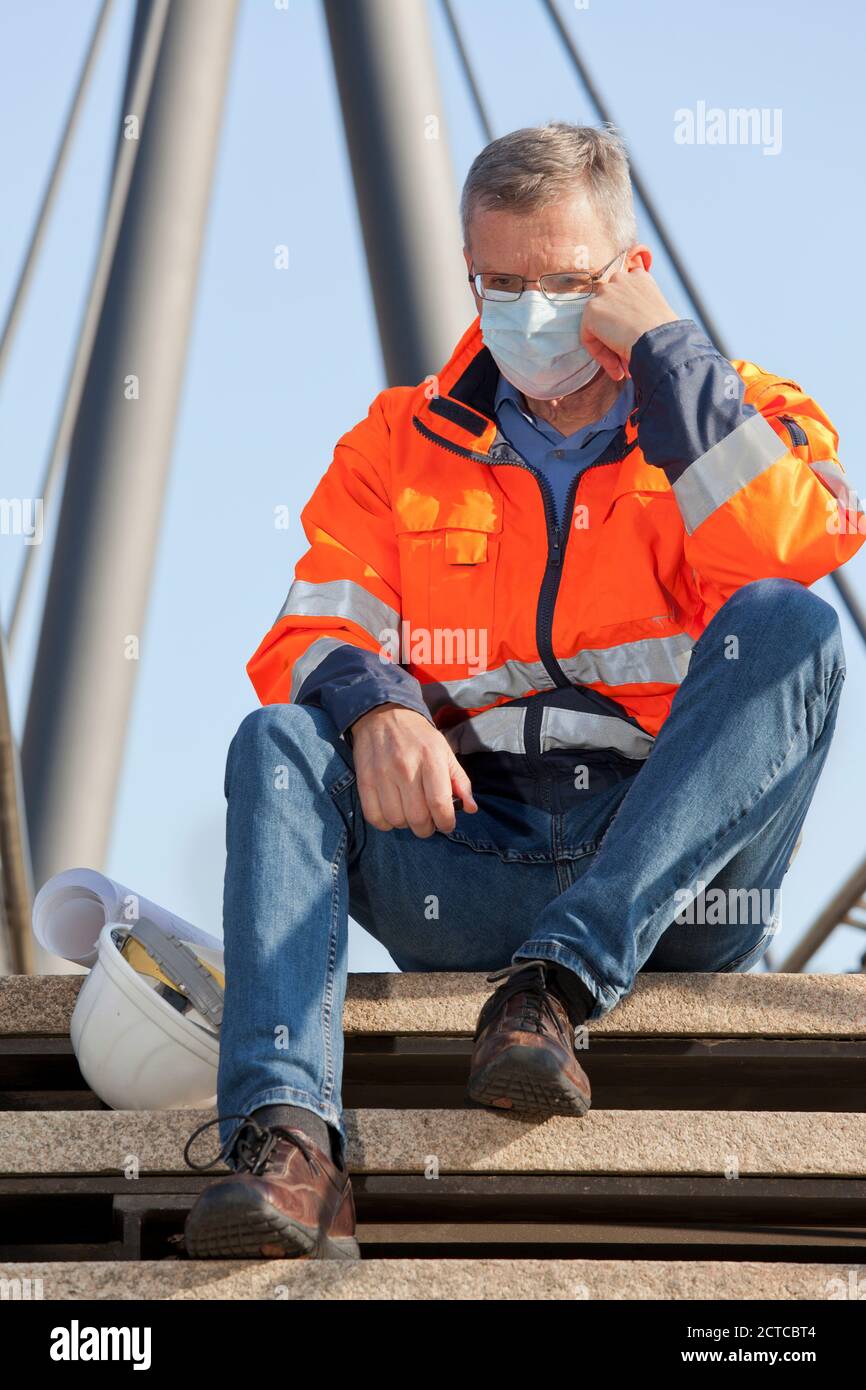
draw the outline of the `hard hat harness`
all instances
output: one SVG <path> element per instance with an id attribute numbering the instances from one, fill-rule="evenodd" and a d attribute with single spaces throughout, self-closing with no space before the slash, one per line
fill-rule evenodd
<path id="1" fill-rule="evenodd" d="M 139 944 L 164 975 L 163 983 L 184 995 L 198 1012 L 202 1014 L 216 1031 L 220 1029 L 223 1012 L 223 989 L 215 977 L 198 958 L 193 950 L 173 934 L 166 931 L 150 919 L 142 916 L 125 929 L 128 936 Z"/>

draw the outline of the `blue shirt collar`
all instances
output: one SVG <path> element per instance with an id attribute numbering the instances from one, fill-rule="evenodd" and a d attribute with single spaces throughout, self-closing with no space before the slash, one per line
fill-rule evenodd
<path id="1" fill-rule="evenodd" d="M 529 412 L 518 389 L 500 373 L 496 389 L 494 405 L 497 414 L 504 403 L 509 402 L 527 422 L 556 442 L 565 441 L 569 444 L 578 446 L 591 436 L 600 431 L 613 431 L 623 426 L 634 405 L 634 387 L 631 378 L 627 379 L 623 388 L 606 414 L 599 420 L 591 422 L 569 436 L 565 436 L 554 426 Z"/>

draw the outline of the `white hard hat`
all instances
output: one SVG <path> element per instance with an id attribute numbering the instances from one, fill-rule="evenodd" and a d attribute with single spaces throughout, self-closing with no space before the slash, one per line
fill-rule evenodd
<path id="1" fill-rule="evenodd" d="M 150 919 L 142 918 L 134 922 L 108 922 L 99 933 L 97 958 L 78 995 L 70 1026 L 71 1041 L 84 1079 L 99 1098 L 112 1108 L 126 1110 L 208 1108 L 215 1104 L 224 981 L 222 951 L 185 942 Z"/>

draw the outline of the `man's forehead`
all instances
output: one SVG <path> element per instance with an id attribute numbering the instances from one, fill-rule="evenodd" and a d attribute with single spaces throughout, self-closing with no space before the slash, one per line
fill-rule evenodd
<path id="1" fill-rule="evenodd" d="M 475 260 L 507 256 L 509 265 L 501 267 L 525 274 L 524 266 L 540 257 L 554 255 L 561 259 L 564 253 L 570 267 L 591 269 L 610 244 L 610 238 L 595 208 L 585 196 L 578 195 L 530 211 L 478 208 L 473 215 L 469 227 L 469 248 Z"/>

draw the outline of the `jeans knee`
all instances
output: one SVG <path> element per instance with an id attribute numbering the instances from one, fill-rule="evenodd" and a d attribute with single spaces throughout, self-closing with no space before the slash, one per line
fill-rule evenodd
<path id="1" fill-rule="evenodd" d="M 293 704 L 270 704 L 254 709 L 243 718 L 229 746 L 226 763 L 224 790 L 228 797 L 232 767 L 239 762 L 247 768 L 258 766 L 274 766 L 278 763 L 294 763 L 302 760 L 304 749 L 314 740 L 329 736 L 336 737 L 337 731 L 329 717 L 322 711 L 308 706 Z"/>
<path id="2" fill-rule="evenodd" d="M 729 617 L 745 618 L 762 623 L 769 620 L 785 638 L 790 647 L 801 651 L 818 646 L 832 665 L 844 665 L 844 652 L 838 615 L 834 607 L 812 590 L 796 581 L 779 576 L 753 581 L 736 591 L 722 608 Z"/>

